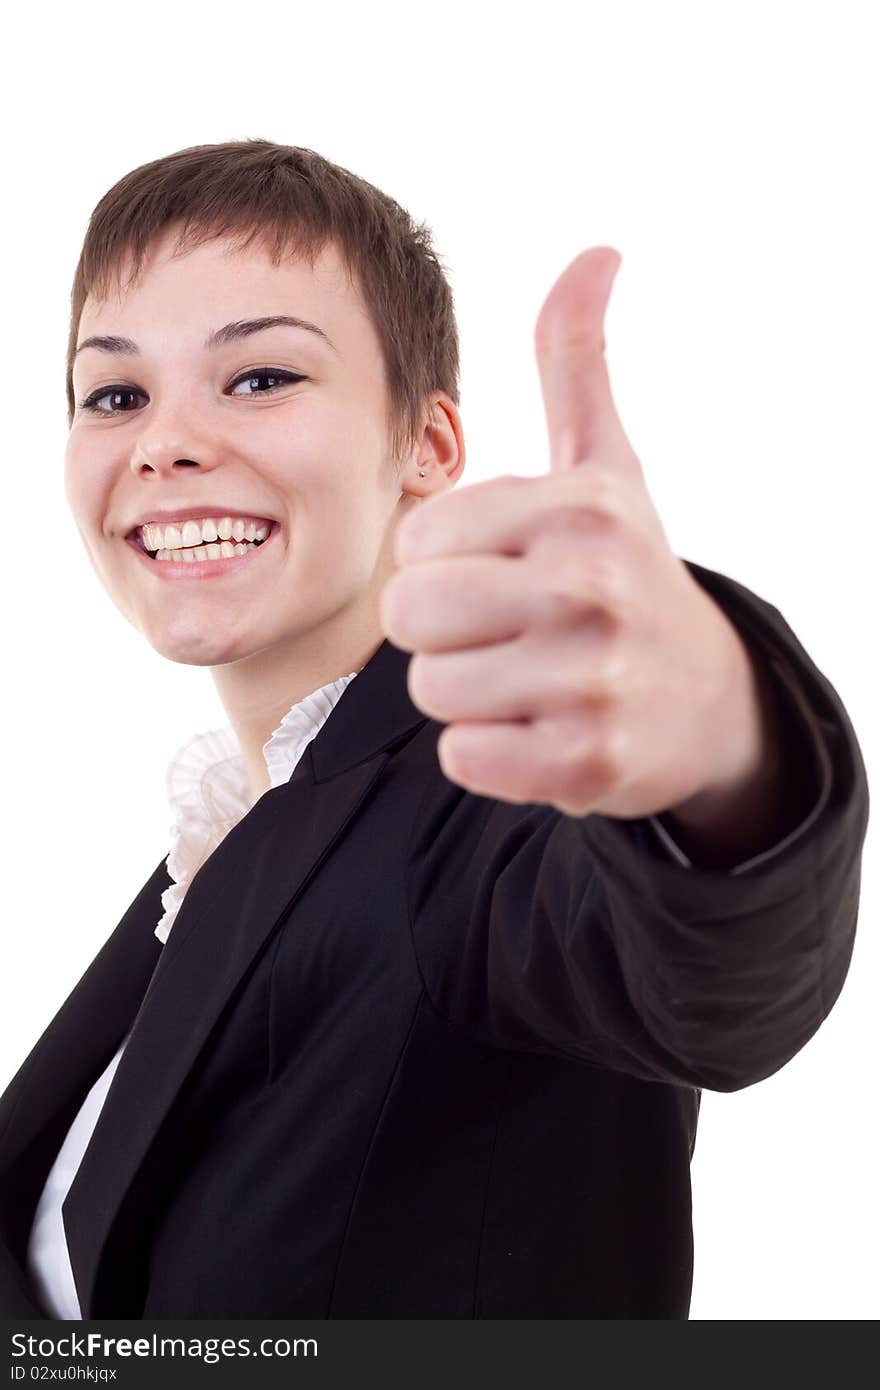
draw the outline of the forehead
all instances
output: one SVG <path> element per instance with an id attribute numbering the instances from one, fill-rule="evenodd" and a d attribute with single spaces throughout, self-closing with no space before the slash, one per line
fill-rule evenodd
<path id="1" fill-rule="evenodd" d="M 317 321 L 335 343 L 340 338 L 369 334 L 371 325 L 357 285 L 351 278 L 335 242 L 326 243 L 313 263 L 290 250 L 278 265 L 272 263 L 269 247 L 256 239 L 244 250 L 236 248 L 234 237 L 217 237 L 182 253 L 177 247 L 179 229 L 166 230 L 147 250 L 138 278 L 127 285 L 131 267 L 130 257 L 121 264 L 118 282 L 109 286 L 106 299 L 89 294 L 81 312 L 79 338 L 97 332 L 129 332 L 138 322 L 145 330 L 150 324 L 167 330 L 171 322 L 209 331 L 223 322 L 251 316 L 290 313 Z"/>

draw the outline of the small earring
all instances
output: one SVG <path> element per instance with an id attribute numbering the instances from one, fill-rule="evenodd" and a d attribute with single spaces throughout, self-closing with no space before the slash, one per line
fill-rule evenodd
<path id="1" fill-rule="evenodd" d="M 425 476 L 425 471 L 423 470 L 419 470 L 419 474 L 420 478 Z"/>

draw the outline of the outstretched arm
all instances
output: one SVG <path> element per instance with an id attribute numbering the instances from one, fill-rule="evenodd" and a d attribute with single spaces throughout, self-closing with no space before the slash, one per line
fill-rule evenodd
<path id="1" fill-rule="evenodd" d="M 836 690 L 814 664 L 778 610 L 732 579 L 695 565 L 688 568 L 765 661 L 801 764 L 792 776 L 811 788 L 802 819 L 774 846 L 733 870 L 682 865 L 661 845 L 650 818 L 571 817 L 539 803 L 526 807 L 469 794 L 436 769 L 435 741 L 442 726 L 429 723 L 422 755 L 425 787 L 409 850 L 409 897 L 414 943 L 428 994 L 440 1015 L 484 1044 L 561 1056 L 648 1079 L 725 1091 L 746 1087 L 778 1070 L 813 1036 L 840 993 L 850 963 L 858 912 L 862 851 L 869 811 L 867 776 L 854 730 Z"/>

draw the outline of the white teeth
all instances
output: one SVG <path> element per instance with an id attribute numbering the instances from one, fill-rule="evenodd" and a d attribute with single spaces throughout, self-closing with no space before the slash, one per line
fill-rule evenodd
<path id="1" fill-rule="evenodd" d="M 266 539 L 270 530 L 270 524 L 257 519 L 235 518 L 225 516 L 218 519 L 210 517 L 188 520 L 177 525 L 164 526 L 158 523 L 147 523 L 140 528 L 144 546 L 149 551 L 190 549 L 205 543 L 213 543 L 217 541 L 258 542 Z"/>
<path id="2" fill-rule="evenodd" d="M 221 542 L 202 545 L 197 548 L 160 549 L 154 558 L 159 561 L 187 562 L 188 563 L 221 558 L 231 558 L 248 552 L 257 548 L 254 544 L 245 542 L 233 544 L 230 540 Z"/>

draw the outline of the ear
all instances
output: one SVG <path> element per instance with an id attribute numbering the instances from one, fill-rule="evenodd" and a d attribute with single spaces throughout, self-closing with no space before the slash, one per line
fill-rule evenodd
<path id="1" fill-rule="evenodd" d="M 465 463 L 465 445 L 460 413 L 457 406 L 446 393 L 438 391 L 432 396 L 421 438 L 402 469 L 399 478 L 401 492 L 419 497 L 431 496 L 453 487 L 461 476 Z"/>

